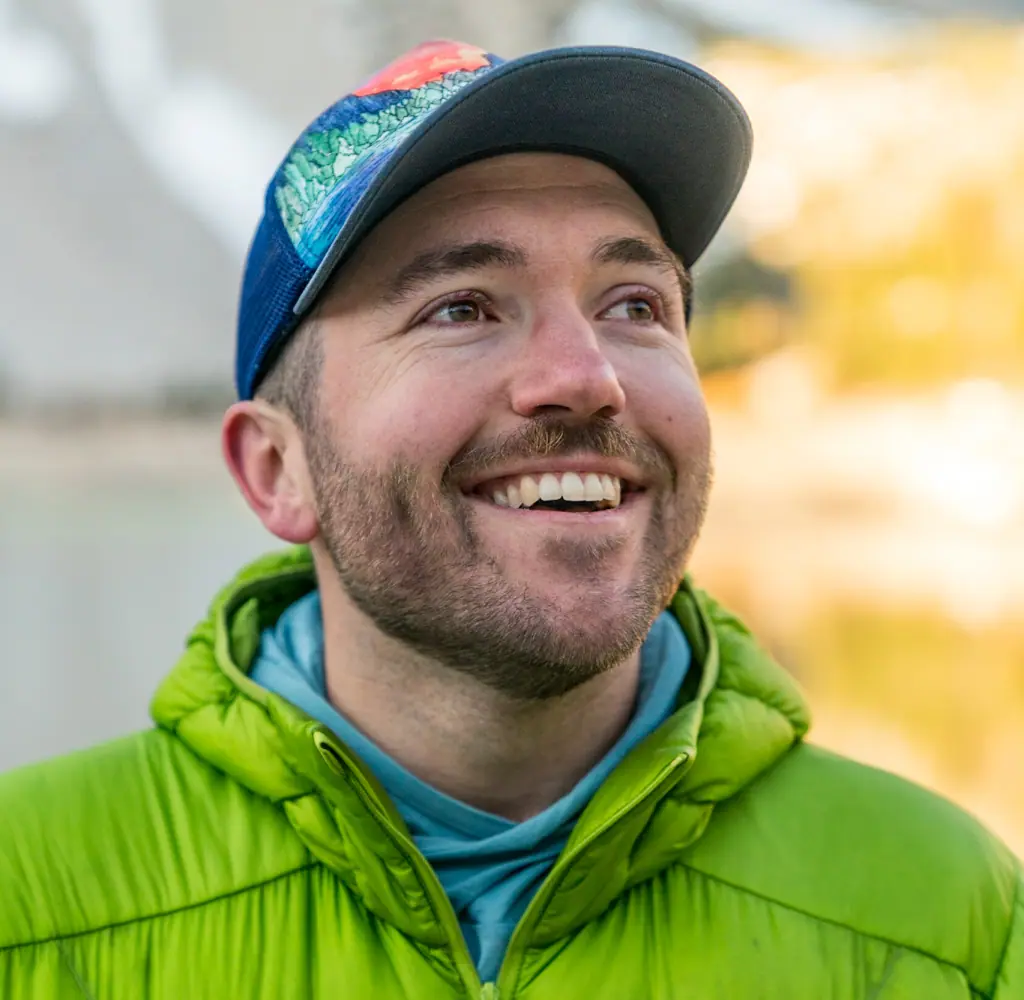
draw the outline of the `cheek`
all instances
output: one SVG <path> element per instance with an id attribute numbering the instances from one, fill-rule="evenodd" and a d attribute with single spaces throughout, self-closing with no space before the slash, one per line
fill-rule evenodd
<path id="1" fill-rule="evenodd" d="M 631 384 L 626 387 L 628 407 L 640 427 L 666 451 L 678 467 L 697 461 L 707 461 L 710 450 L 710 420 L 704 396 L 694 368 L 682 358 L 667 360 L 660 356 L 658 363 L 635 366 L 631 374 Z"/>
<path id="2" fill-rule="evenodd" d="M 667 400 L 652 413 L 652 420 L 659 422 L 655 433 L 660 435 L 665 447 L 680 467 L 695 464 L 702 465 L 710 460 L 711 437 L 709 416 L 704 398 L 698 386 L 694 384 L 674 398 L 670 405 Z"/>
<path id="3" fill-rule="evenodd" d="M 383 464 L 401 458 L 418 467 L 443 466 L 476 432 L 491 403 L 481 380 L 455 377 L 451 372 L 419 364 L 389 379 L 379 380 L 352 397 L 337 401 L 335 424 L 350 453 L 364 464 Z"/>

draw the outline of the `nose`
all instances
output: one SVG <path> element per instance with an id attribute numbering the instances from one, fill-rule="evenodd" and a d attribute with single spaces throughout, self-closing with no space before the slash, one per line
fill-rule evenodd
<path id="1" fill-rule="evenodd" d="M 519 416 L 534 417 L 545 412 L 561 411 L 565 414 L 583 418 L 617 416 L 625 407 L 625 394 L 615 369 L 605 352 L 596 331 L 583 313 L 573 305 L 539 317 L 528 335 L 510 389 L 511 406 Z"/>

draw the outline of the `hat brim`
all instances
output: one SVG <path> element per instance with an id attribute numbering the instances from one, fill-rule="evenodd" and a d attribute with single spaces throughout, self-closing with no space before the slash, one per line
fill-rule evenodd
<path id="1" fill-rule="evenodd" d="M 750 161 L 752 140 L 750 123 L 739 101 L 719 82 L 693 65 L 661 54 L 626 48 L 587 47 L 552 50 L 508 61 L 466 87 L 422 121 L 393 151 L 357 202 L 294 306 L 295 315 L 305 315 L 335 270 L 371 230 L 397 206 L 433 180 L 465 164 L 496 155 L 527 151 L 558 152 L 597 160 L 617 172 L 649 206 L 667 244 L 689 268 L 697 261 L 723 222 L 740 189 Z"/>

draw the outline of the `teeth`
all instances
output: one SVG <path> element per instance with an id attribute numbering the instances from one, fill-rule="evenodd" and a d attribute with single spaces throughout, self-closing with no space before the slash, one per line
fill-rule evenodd
<path id="1" fill-rule="evenodd" d="M 585 501 L 585 489 L 583 481 L 577 473 L 569 472 L 562 475 L 561 491 L 562 497 L 568 501 L 581 502 Z"/>
<path id="2" fill-rule="evenodd" d="M 584 480 L 584 500 L 590 502 L 598 502 L 604 499 L 604 488 L 600 477 L 596 474 L 592 473 L 588 473 Z"/>
<path id="3" fill-rule="evenodd" d="M 562 499 L 562 486 L 558 477 L 550 473 L 545 473 L 541 478 L 539 484 L 539 499 L 546 501 L 550 501 Z"/>
<path id="4" fill-rule="evenodd" d="M 607 507 L 617 507 L 621 504 L 622 482 L 616 477 L 605 474 L 568 472 L 564 473 L 545 473 L 539 476 L 524 475 L 515 482 L 507 482 L 505 490 L 498 489 L 493 492 L 492 499 L 496 505 L 511 508 L 531 507 L 539 501 L 554 501 L 562 499 L 570 502 L 603 504 Z"/>

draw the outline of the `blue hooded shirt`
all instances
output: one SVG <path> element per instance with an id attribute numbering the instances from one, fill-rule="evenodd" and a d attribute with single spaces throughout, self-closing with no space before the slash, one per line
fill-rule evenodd
<path id="1" fill-rule="evenodd" d="M 680 689 L 690 664 L 690 650 L 681 627 L 669 612 L 662 613 L 655 621 L 642 648 L 637 702 L 631 721 L 615 745 L 566 795 L 530 819 L 518 822 L 471 807 L 422 782 L 368 739 L 327 701 L 324 671 L 322 614 L 319 593 L 315 590 L 286 609 L 274 627 L 263 631 L 260 652 L 250 676 L 256 683 L 278 694 L 329 728 L 370 768 L 394 802 L 416 844 L 436 872 L 453 905 L 472 956 L 483 981 L 495 979 L 510 938 L 527 905 L 563 849 L 576 822 L 597 790 L 630 750 L 661 725 L 676 708 Z"/>

